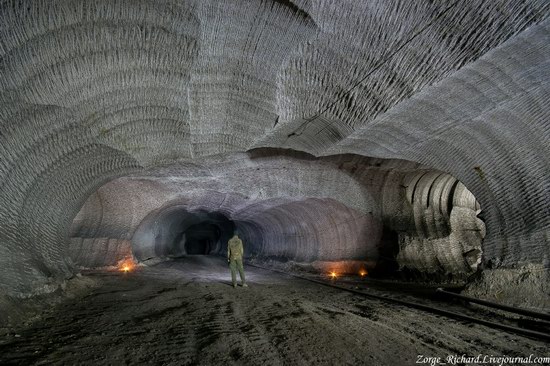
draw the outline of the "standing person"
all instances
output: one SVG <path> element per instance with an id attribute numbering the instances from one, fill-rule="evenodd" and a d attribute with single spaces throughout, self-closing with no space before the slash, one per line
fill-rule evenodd
<path id="1" fill-rule="evenodd" d="M 243 263 L 243 243 L 236 231 L 233 236 L 228 242 L 228 252 L 227 256 L 231 271 L 232 284 L 235 289 L 237 287 L 236 276 L 236 272 L 238 269 L 241 279 L 242 287 L 248 287 L 245 281 L 245 277 Z"/>

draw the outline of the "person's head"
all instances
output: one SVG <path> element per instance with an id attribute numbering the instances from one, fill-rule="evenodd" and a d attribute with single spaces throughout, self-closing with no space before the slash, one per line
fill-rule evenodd
<path id="1" fill-rule="evenodd" d="M 235 229 L 234 232 L 234 236 L 237 237 L 239 236 L 239 234 L 238 230 Z"/>

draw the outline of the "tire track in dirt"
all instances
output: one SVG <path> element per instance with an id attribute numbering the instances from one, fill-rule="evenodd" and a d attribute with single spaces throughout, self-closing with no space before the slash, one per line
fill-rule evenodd
<path id="1" fill-rule="evenodd" d="M 173 263 L 167 268 L 162 267 L 146 268 L 123 278 L 119 273 L 102 274 L 99 278 L 100 286 L 87 296 L 67 300 L 44 314 L 41 320 L 18 332 L 19 337 L 0 343 L 0 364 L 53 365 L 141 364 L 148 363 L 163 365 L 259 364 L 270 365 L 319 364 L 390 365 L 401 364 L 408 359 L 413 365 L 415 353 L 441 355 L 468 352 L 491 352 L 495 354 L 544 353 L 544 345 L 517 337 L 488 333 L 483 329 L 458 323 L 442 326 L 440 318 L 412 310 L 359 299 L 355 296 L 286 277 L 250 270 L 250 289 L 232 288 L 227 282 L 228 272 L 223 260 L 212 259 L 218 266 L 204 268 L 205 276 L 196 271 L 186 272 L 186 266 Z M 262 280 L 255 284 L 254 277 Z"/>
<path id="2" fill-rule="evenodd" d="M 228 302 L 225 304 L 226 308 L 226 314 L 228 314 L 241 334 L 241 337 L 248 342 L 247 348 L 254 350 L 255 354 L 254 362 L 259 362 L 263 364 L 271 364 L 273 365 L 282 364 L 279 354 L 274 346 L 271 338 L 265 328 L 260 324 L 255 323 L 249 316 L 245 316 L 245 314 L 250 314 L 253 309 L 244 309 L 244 311 L 239 303 L 233 302 Z M 234 355 L 233 359 L 237 361 L 241 358 Z"/>

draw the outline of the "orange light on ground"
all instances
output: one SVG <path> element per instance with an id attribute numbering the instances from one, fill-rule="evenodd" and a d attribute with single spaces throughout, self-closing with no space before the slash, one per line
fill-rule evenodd
<path id="1" fill-rule="evenodd" d="M 122 261 L 118 264 L 118 267 L 121 272 L 127 273 L 132 271 L 135 267 L 135 262 L 131 259 L 127 259 Z"/>
<path id="2" fill-rule="evenodd" d="M 331 272 L 330 275 L 331 278 L 334 279 L 337 277 L 337 273 L 335 272 Z"/>
<path id="3" fill-rule="evenodd" d="M 361 270 L 359 273 L 361 277 L 364 277 L 368 274 L 366 270 Z"/>

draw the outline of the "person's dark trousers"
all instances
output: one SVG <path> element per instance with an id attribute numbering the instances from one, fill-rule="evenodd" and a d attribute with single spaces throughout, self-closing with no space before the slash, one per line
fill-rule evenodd
<path id="1" fill-rule="evenodd" d="M 241 282 L 244 286 L 245 282 L 245 277 L 243 264 L 243 260 L 241 259 L 231 259 L 230 261 L 230 265 L 232 281 L 233 286 L 236 286 L 236 274 L 237 270 L 239 271 Z"/>

